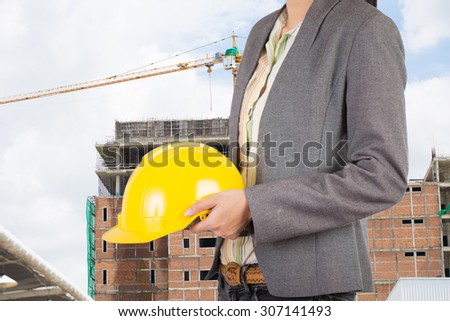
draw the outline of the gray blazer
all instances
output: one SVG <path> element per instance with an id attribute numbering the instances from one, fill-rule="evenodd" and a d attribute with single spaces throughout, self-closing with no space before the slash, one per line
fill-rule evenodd
<path id="1" fill-rule="evenodd" d="M 307 15 L 297 36 L 278 73 L 269 95 L 260 123 L 256 186 L 245 189 L 253 219 L 255 252 L 271 295 L 287 297 L 309 296 L 352 291 L 370 291 L 372 287 L 371 266 L 368 253 L 366 217 L 394 206 L 403 195 L 407 184 L 407 145 L 404 97 L 406 78 L 403 46 L 398 30 L 393 22 L 372 6 L 361 0 L 315 0 Z M 230 140 L 233 147 L 237 144 L 239 115 L 245 89 L 280 10 L 261 19 L 251 30 L 237 78 L 230 117 Z M 212 271 L 218 271 L 218 252 L 223 240 L 219 239 Z M 239 148 L 233 148 L 231 155 L 233 162 L 238 165 Z"/>

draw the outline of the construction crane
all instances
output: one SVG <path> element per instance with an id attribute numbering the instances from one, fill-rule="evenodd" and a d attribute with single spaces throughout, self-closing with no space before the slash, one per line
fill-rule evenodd
<path id="1" fill-rule="evenodd" d="M 214 65 L 219 63 L 223 63 L 224 69 L 232 71 L 233 79 L 233 85 L 241 59 L 241 55 L 237 47 L 236 40 L 236 35 L 231 35 L 232 39 L 233 47 L 226 50 L 225 54 L 215 53 L 213 57 L 208 57 L 201 59 L 158 68 L 148 69 L 142 71 L 125 73 L 110 77 L 96 80 L 50 88 L 33 92 L 0 98 L 0 104 L 7 104 L 11 103 L 56 95 L 110 85 L 123 82 L 151 77 L 166 74 L 203 67 L 207 67 L 208 74 L 210 74 Z"/>

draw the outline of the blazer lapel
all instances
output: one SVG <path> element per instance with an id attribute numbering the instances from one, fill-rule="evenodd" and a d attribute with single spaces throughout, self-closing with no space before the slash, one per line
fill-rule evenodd
<path id="1" fill-rule="evenodd" d="M 259 58 L 263 49 L 264 49 L 267 42 L 270 34 L 280 13 L 285 7 L 284 5 L 282 8 L 274 12 L 268 16 L 264 24 L 258 27 L 254 32 L 251 41 L 246 44 L 245 51 L 243 57 L 245 62 L 239 70 L 239 75 L 241 79 L 241 85 L 246 86 L 250 79 L 253 73 L 256 68 Z"/>
<path id="2" fill-rule="evenodd" d="M 241 107 L 247 85 L 257 65 L 262 50 L 265 46 L 271 31 L 280 13 L 286 7 L 285 6 L 266 17 L 266 21 L 254 31 L 246 45 L 243 60 L 240 66 L 234 91 L 229 120 L 230 151 L 231 159 L 238 166 L 239 155 L 238 136 L 239 132 L 239 119 Z M 309 10 L 293 45 L 286 59 L 294 53 L 300 56 L 306 54 L 316 38 L 323 21 L 327 15 L 340 0 L 315 0 Z"/>
<path id="3" fill-rule="evenodd" d="M 308 50 L 314 42 L 316 38 L 324 19 L 328 14 L 340 0 L 315 0 L 307 13 L 300 29 L 298 33 L 296 38 L 296 42 L 300 42 L 304 48 Z"/>
<path id="4" fill-rule="evenodd" d="M 238 167 L 239 159 L 238 132 L 239 130 L 239 119 L 241 107 L 247 85 L 257 65 L 262 50 L 265 46 L 271 31 L 280 13 L 285 8 L 283 7 L 269 15 L 261 26 L 254 30 L 246 44 L 245 50 L 243 55 L 243 59 L 240 65 L 234 89 L 229 120 L 229 126 L 230 148 L 229 154 L 233 163 Z"/>

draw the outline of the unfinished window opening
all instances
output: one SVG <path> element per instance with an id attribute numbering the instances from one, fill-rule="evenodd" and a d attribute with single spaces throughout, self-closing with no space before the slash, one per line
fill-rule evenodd
<path id="1" fill-rule="evenodd" d="M 202 248 L 215 248 L 216 238 L 200 238 L 199 241 L 199 247 Z"/>
<path id="2" fill-rule="evenodd" d="M 414 186 L 410 187 L 407 187 L 406 192 L 411 192 L 409 191 L 416 192 L 420 192 L 422 191 L 422 187 L 420 186 Z"/>
<path id="3" fill-rule="evenodd" d="M 424 220 L 422 219 L 415 219 L 414 222 L 416 224 L 423 224 L 424 222 Z"/>
<path id="4" fill-rule="evenodd" d="M 404 253 L 405 257 L 413 257 L 414 256 L 414 252 L 406 252 Z"/>
<path id="5" fill-rule="evenodd" d="M 107 252 L 107 242 L 104 240 L 102 240 L 102 252 L 105 253 Z"/>
<path id="6" fill-rule="evenodd" d="M 172 136 L 179 136 L 180 134 L 180 129 L 179 122 L 177 121 L 173 121 L 172 124 Z"/>
<path id="7" fill-rule="evenodd" d="M 411 224 L 412 222 L 412 220 L 408 219 L 404 219 L 403 221 L 402 219 L 402 224 Z"/>
<path id="8" fill-rule="evenodd" d="M 445 235 L 443 237 L 443 245 L 444 247 L 448 247 L 449 246 L 448 243 L 449 245 L 448 241 L 448 237 L 449 236 Z"/>
<path id="9" fill-rule="evenodd" d="M 417 252 L 416 254 L 418 257 L 422 257 L 426 256 L 426 252 L 420 251 L 421 252 Z"/>
<path id="10" fill-rule="evenodd" d="M 190 281 L 190 272 L 188 271 L 184 271 L 184 281 Z"/>
<path id="11" fill-rule="evenodd" d="M 183 246 L 186 250 L 187 249 L 190 247 L 190 242 L 189 238 L 184 238 L 183 241 Z"/>
<path id="12" fill-rule="evenodd" d="M 207 270 L 201 270 L 199 276 L 200 276 L 200 280 L 206 280 L 206 277 L 209 271 Z"/>
<path id="13" fill-rule="evenodd" d="M 102 270 L 102 284 L 105 285 L 106 285 L 108 280 L 107 279 L 107 270 Z"/>
<path id="14" fill-rule="evenodd" d="M 151 284 L 155 284 L 155 270 L 150 270 L 150 282 Z"/>
<path id="15" fill-rule="evenodd" d="M 102 210 L 102 218 L 103 222 L 106 222 L 108 219 L 108 208 L 104 207 Z"/>
<path id="16" fill-rule="evenodd" d="M 195 135 L 203 135 L 204 133 L 204 122 L 200 120 L 199 121 L 195 121 Z"/>
<path id="17" fill-rule="evenodd" d="M 165 133 L 164 128 L 164 122 L 159 122 L 155 124 L 156 136 L 157 137 L 163 137 Z"/>
<path id="18" fill-rule="evenodd" d="M 150 252 L 154 252 L 155 250 L 154 241 L 151 241 L 149 244 L 149 250 Z"/>
<path id="19" fill-rule="evenodd" d="M 171 135 L 171 121 L 165 121 L 164 124 L 164 133 L 166 137 L 172 136 Z"/>
<path id="20" fill-rule="evenodd" d="M 218 280 L 218 273 L 216 273 L 208 279 L 206 279 L 206 277 L 209 272 L 209 270 L 201 270 L 199 276 L 199 277 L 201 281 L 205 281 Z"/>

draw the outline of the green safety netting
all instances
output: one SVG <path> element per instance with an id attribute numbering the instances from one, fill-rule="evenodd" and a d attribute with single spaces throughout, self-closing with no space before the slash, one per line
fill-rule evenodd
<path id="1" fill-rule="evenodd" d="M 88 295 L 94 299 L 95 295 L 95 213 L 96 209 L 95 202 L 95 197 L 88 197 L 86 201 L 86 224 L 87 246 L 87 260 L 88 270 L 87 268 L 88 276 Z"/>
<path id="2" fill-rule="evenodd" d="M 439 211 L 439 216 L 441 216 L 446 215 L 449 211 L 450 213 L 450 203 L 446 208 Z"/>

